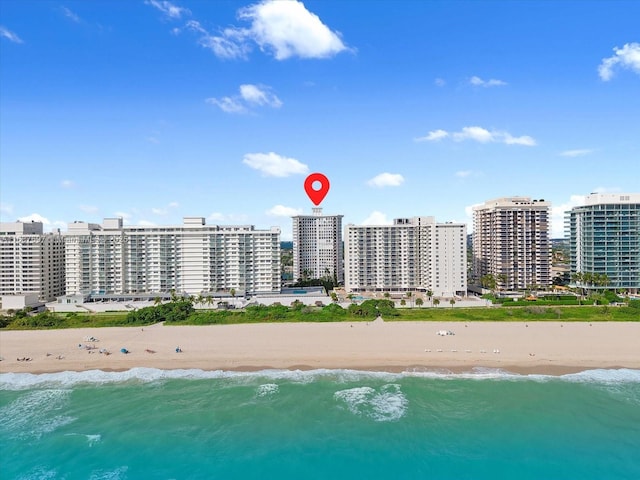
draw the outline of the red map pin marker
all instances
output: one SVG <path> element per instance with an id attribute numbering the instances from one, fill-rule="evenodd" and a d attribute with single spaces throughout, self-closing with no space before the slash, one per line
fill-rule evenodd
<path id="1" fill-rule="evenodd" d="M 330 187 L 330 183 L 328 179 L 324 174 L 320 173 L 312 173 L 305 179 L 304 186 L 306 192 L 311 201 L 317 206 L 321 203 L 327 194 Z M 320 188 L 316 189 L 314 187 L 316 183 L 320 183 Z"/>

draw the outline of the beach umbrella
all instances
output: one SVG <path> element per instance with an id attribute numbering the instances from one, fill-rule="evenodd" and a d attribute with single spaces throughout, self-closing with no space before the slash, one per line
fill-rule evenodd
<path id="1" fill-rule="evenodd" d="M 128 350 L 126 348 L 122 348 L 120 349 L 121 353 L 126 354 L 128 353 Z"/>

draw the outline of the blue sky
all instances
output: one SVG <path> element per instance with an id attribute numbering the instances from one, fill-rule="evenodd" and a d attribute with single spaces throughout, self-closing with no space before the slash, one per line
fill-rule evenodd
<path id="1" fill-rule="evenodd" d="M 310 213 L 313 205 L 303 190 L 304 178 L 313 171 L 326 174 L 332 186 L 321 206 L 326 214 L 343 214 L 345 223 L 388 223 L 394 218 L 433 214 L 438 221 L 464 221 L 471 227 L 470 206 L 501 196 L 521 195 L 553 202 L 553 236 L 562 235 L 562 213 L 593 191 L 640 192 L 640 1 L 306 1 L 89 1 L 3 0 L 0 9 L 0 213 L 3 221 L 42 219 L 49 228 L 64 228 L 73 220 L 101 222 L 104 217 L 122 216 L 128 224 L 177 224 L 185 216 L 204 216 L 211 224 L 253 224 L 260 228 L 281 225 L 284 239 L 291 238 L 291 214 Z"/>

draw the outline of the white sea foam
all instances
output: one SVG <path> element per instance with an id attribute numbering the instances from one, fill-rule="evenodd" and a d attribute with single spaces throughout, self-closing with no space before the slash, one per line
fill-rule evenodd
<path id="1" fill-rule="evenodd" d="M 127 474 L 128 466 L 122 466 L 111 470 L 100 470 L 93 472 L 89 478 L 91 480 L 118 480 L 123 479 L 127 477 L 126 472 Z"/>
<path id="2" fill-rule="evenodd" d="M 378 390 L 371 387 L 358 387 L 342 390 L 335 393 L 334 398 L 345 405 L 349 411 L 356 415 L 368 417 L 376 421 L 392 421 L 397 420 L 403 417 L 408 407 L 408 401 L 397 384 L 388 384 L 383 386 Z"/>
<path id="3" fill-rule="evenodd" d="M 277 394 L 279 390 L 279 386 L 277 384 L 269 383 L 270 384 L 265 384 L 259 385 L 256 391 L 256 396 L 259 397 L 264 397 L 271 396 Z"/>
<path id="4" fill-rule="evenodd" d="M 588 370 L 578 373 L 558 376 L 550 375 L 524 375 L 510 372 L 500 369 L 476 367 L 469 372 L 455 373 L 444 370 L 413 370 L 400 373 L 377 372 L 342 369 L 291 370 L 267 370 L 251 372 L 221 371 L 208 371 L 197 369 L 164 370 L 149 368 L 135 368 L 120 372 L 109 372 L 98 370 L 78 372 L 69 371 L 56 373 L 35 374 L 23 373 L 0 373 L 0 390 L 21 390 L 39 388 L 71 388 L 83 384 L 93 385 L 132 382 L 149 383 L 177 379 L 231 379 L 250 382 L 263 379 L 270 383 L 281 381 L 300 383 L 310 383 L 323 378 L 338 383 L 350 383 L 373 378 L 388 382 L 392 382 L 405 377 L 418 377 L 438 379 L 511 380 L 534 380 L 539 381 L 558 380 L 609 384 L 622 383 L 640 383 L 640 370 L 628 369 L 602 369 Z"/>
<path id="5" fill-rule="evenodd" d="M 101 440 L 101 435 L 99 434 L 87 434 L 73 433 L 69 433 L 65 435 L 68 436 L 82 436 L 86 438 L 87 442 L 90 447 Z"/>
<path id="6" fill-rule="evenodd" d="M 43 435 L 54 431 L 58 428 L 73 422 L 75 418 L 64 415 L 57 415 L 56 412 L 61 411 L 68 403 L 70 390 L 58 389 L 49 389 L 31 391 L 21 396 L 9 404 L 0 409 L 0 430 L 12 438 L 23 439 L 38 439 Z"/>
<path id="7" fill-rule="evenodd" d="M 42 480 L 57 479 L 58 475 L 56 470 L 53 470 L 42 467 L 37 467 L 32 470 L 20 476 L 17 480 Z"/>

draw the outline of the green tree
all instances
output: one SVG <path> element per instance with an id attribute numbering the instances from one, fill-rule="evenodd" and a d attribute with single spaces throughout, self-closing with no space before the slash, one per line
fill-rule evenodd
<path id="1" fill-rule="evenodd" d="M 456 302 L 454 298 L 451 298 L 449 301 L 450 304 L 453 309 L 453 305 L 454 306 Z"/>
<path id="2" fill-rule="evenodd" d="M 421 307 L 422 307 L 423 303 L 424 303 L 422 298 L 418 297 L 415 301 L 416 306 Z"/>
<path id="3" fill-rule="evenodd" d="M 433 291 L 431 290 L 427 290 L 426 293 L 426 295 L 431 303 L 431 306 L 433 306 Z"/>
<path id="4" fill-rule="evenodd" d="M 436 308 L 440 303 L 440 300 L 437 298 L 436 297 L 433 301 L 433 306 L 434 304 Z"/>
<path id="5" fill-rule="evenodd" d="M 411 303 L 412 308 L 413 306 L 413 296 L 412 292 L 406 292 L 405 294 L 407 298 Z"/>

